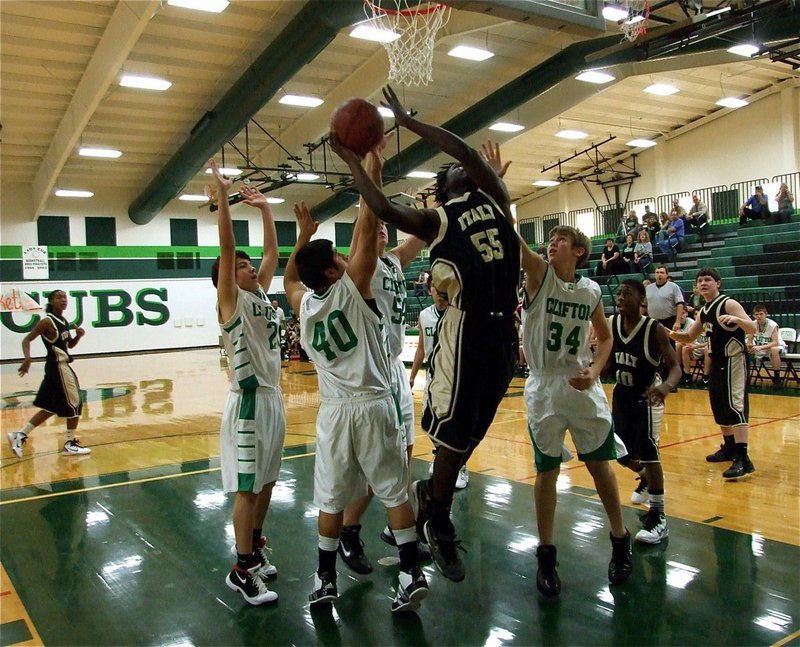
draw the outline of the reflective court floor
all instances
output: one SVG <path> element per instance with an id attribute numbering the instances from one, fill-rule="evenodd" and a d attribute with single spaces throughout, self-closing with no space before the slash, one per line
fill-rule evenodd
<path id="1" fill-rule="evenodd" d="M 456 496 L 452 515 L 465 551 L 466 581 L 455 585 L 428 567 L 431 594 L 418 613 L 394 618 L 389 610 L 397 568 L 396 552 L 378 539 L 386 516 L 375 502 L 366 514 L 362 534 L 375 572 L 358 577 L 339 562 L 340 598 L 333 607 L 310 611 L 306 600 L 316 562 L 316 510 L 313 505 L 314 420 L 318 403 L 313 365 L 295 362 L 284 364 L 283 386 L 287 407 L 287 438 L 282 470 L 265 530 L 279 574 L 271 585 L 281 596 L 274 607 L 251 607 L 223 584 L 232 563 L 231 501 L 219 489 L 218 426 L 227 391 L 227 373 L 216 350 L 76 360 L 74 366 L 87 397 L 78 437 L 94 450 L 90 457 L 62 457 L 63 422 L 50 421 L 33 432 L 21 461 L 13 457 L 3 436 L 0 502 L 0 644 L 231 645 L 241 644 L 424 645 L 797 644 L 800 639 L 800 511 L 798 489 L 800 399 L 783 396 L 751 396 L 751 454 L 758 472 L 742 482 L 724 482 L 719 475 L 726 466 L 703 461 L 719 442 L 704 390 L 682 390 L 669 398 L 662 442 L 670 536 L 661 546 L 634 546 L 634 574 L 627 585 L 609 588 L 606 572 L 610 549 L 605 515 L 586 470 L 576 459 L 562 466 L 556 532 L 563 592 L 556 601 L 542 600 L 535 588 L 537 534 L 533 504 L 534 468 L 525 421 L 522 380 L 515 380 L 487 438 L 470 461 L 471 484 Z M 35 363 L 30 376 L 18 379 L 15 365 L 2 365 L 2 433 L 19 428 L 36 411 L 30 407 L 43 367 Z M 426 475 L 431 447 L 418 425 L 413 468 L 417 478 Z M 634 533 L 645 508 L 625 504 L 625 522 Z M 632 472 L 617 471 L 624 504 L 635 484 Z"/>

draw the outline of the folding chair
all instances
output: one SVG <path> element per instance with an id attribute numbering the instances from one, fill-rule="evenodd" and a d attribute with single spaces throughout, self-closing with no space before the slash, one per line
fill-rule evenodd
<path id="1" fill-rule="evenodd" d="M 787 352 L 787 354 L 782 358 L 786 365 L 782 382 L 785 387 L 788 383 L 790 374 L 794 381 L 800 383 L 800 377 L 797 370 L 797 365 L 800 365 L 800 353 Z M 797 331 L 793 328 L 779 328 L 779 336 L 787 343 L 787 351 L 796 350 L 796 345 L 798 337 Z"/>

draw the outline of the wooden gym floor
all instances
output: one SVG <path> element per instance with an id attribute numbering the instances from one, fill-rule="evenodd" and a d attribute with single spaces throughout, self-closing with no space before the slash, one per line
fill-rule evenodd
<path id="1" fill-rule="evenodd" d="M 287 433 L 281 479 L 275 491 L 266 532 L 279 573 L 273 585 L 281 599 L 271 608 L 252 608 L 223 584 L 232 560 L 231 501 L 219 491 L 218 426 L 228 387 L 225 362 L 214 349 L 79 360 L 74 365 L 87 399 L 77 435 L 94 450 L 90 457 L 62 457 L 63 421 L 52 420 L 34 431 L 18 461 L 3 438 L 0 492 L 0 644 L 124 644 L 521 645 L 690 644 L 769 645 L 800 643 L 800 511 L 798 491 L 800 398 L 777 395 L 751 395 L 751 454 L 758 472 L 742 482 L 724 482 L 720 475 L 726 466 L 703 460 L 720 442 L 703 389 L 683 389 L 669 398 L 662 440 L 670 536 L 661 546 L 634 546 L 634 573 L 628 585 L 609 588 L 605 571 L 610 551 L 604 514 L 587 471 L 576 459 L 562 466 L 556 528 L 563 593 L 557 601 L 544 601 L 535 590 L 535 547 L 537 543 L 532 486 L 535 474 L 526 426 L 522 379 L 515 379 L 487 438 L 470 461 L 471 484 L 456 496 L 452 515 L 466 551 L 467 580 L 455 585 L 428 568 L 431 595 L 417 614 L 393 618 L 389 608 L 396 568 L 395 552 L 377 538 L 386 518 L 376 503 L 366 512 L 362 534 L 376 572 L 356 577 L 340 562 L 340 599 L 332 609 L 310 611 L 306 601 L 316 563 L 316 511 L 312 503 L 315 417 L 318 401 L 313 365 L 296 362 L 285 363 L 282 381 L 287 407 Z M 16 364 L 2 364 L 2 433 L 20 428 L 34 412 L 31 403 L 41 377 L 41 363 L 24 379 L 16 377 Z M 635 484 L 632 472 L 617 468 L 626 523 L 634 533 L 644 509 L 626 503 Z M 413 470 L 418 478 L 427 474 L 431 446 L 418 424 Z"/>

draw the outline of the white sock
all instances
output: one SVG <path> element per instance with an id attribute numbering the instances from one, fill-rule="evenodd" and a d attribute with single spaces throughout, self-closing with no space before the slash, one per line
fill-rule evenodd
<path id="1" fill-rule="evenodd" d="M 23 435 L 28 436 L 32 431 L 32 430 L 36 427 L 29 422 L 28 422 L 20 429 L 18 433 L 22 433 Z"/>

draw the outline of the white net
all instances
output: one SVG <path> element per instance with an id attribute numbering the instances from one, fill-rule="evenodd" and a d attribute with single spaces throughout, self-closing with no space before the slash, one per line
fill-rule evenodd
<path id="1" fill-rule="evenodd" d="M 389 60 L 389 81 L 405 85 L 427 85 L 433 81 L 432 70 L 433 56 L 436 34 L 449 20 L 451 9 L 444 5 L 433 3 L 423 3 L 409 8 L 407 0 L 375 0 L 365 2 L 365 10 L 368 20 L 369 27 L 384 33 L 388 40 L 382 43 L 387 52 Z"/>
<path id="2" fill-rule="evenodd" d="M 623 7 L 628 9 L 628 18 L 621 20 L 620 29 L 624 36 L 628 41 L 633 42 L 641 36 L 646 33 L 649 16 L 649 2 L 646 0 L 625 0 L 621 3 Z"/>

